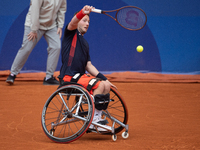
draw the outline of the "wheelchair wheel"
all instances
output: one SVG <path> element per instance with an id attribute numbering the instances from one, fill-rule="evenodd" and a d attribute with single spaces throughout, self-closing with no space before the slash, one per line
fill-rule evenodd
<path id="1" fill-rule="evenodd" d="M 43 129 L 46 135 L 54 142 L 67 143 L 71 142 L 81 137 L 87 130 L 92 121 L 94 112 L 94 106 L 93 99 L 90 95 L 83 87 L 76 85 L 68 85 L 60 88 L 55 91 L 49 98 L 46 102 L 42 112 L 42 116 L 41 120 Z"/>
<path id="2" fill-rule="evenodd" d="M 103 117 L 104 115 L 106 120 L 107 119 L 109 123 L 108 125 L 113 126 L 113 122 L 115 122 L 114 124 L 115 134 L 119 133 L 120 132 L 124 129 L 124 125 L 126 125 L 128 121 L 128 112 L 127 107 L 123 98 L 117 90 L 111 87 L 110 94 L 110 102 L 106 111 L 103 111 Z M 105 132 L 102 134 L 114 134 L 111 132 Z M 117 122 L 119 121 L 120 123 Z M 110 117 L 111 116 L 113 117 Z"/>

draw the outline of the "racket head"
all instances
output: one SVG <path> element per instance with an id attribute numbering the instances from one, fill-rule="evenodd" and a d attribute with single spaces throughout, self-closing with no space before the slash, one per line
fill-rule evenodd
<path id="1" fill-rule="evenodd" d="M 122 26 L 122 27 L 126 29 L 131 30 L 133 31 L 142 29 L 146 24 L 147 20 L 147 18 L 146 14 L 142 9 L 135 6 L 124 6 L 126 7 L 122 7 L 118 9 L 116 14 L 115 17 L 116 20 L 118 24 Z"/>

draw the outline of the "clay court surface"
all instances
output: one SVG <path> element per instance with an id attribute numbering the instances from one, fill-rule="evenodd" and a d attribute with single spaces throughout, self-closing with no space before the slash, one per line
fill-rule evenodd
<path id="1" fill-rule="evenodd" d="M 56 90 L 57 86 L 46 86 L 42 85 L 43 77 L 35 80 L 35 74 L 31 75 L 32 79 L 23 77 L 21 74 L 13 86 L 10 86 L 5 83 L 6 76 L 1 74 L 0 89 L 0 150 L 10 150 L 8 149 L 18 150 L 24 149 L 31 150 L 51 150 L 56 149 L 60 150 L 65 149 L 72 150 L 91 150 L 95 149 L 110 150 L 114 149 L 155 150 L 172 150 L 199 150 L 200 148 L 200 76 L 186 76 L 166 78 L 157 74 L 157 83 L 150 74 L 137 80 L 129 77 L 125 79 L 121 78 L 118 75 L 108 76 L 117 87 L 119 91 L 126 101 L 129 114 L 129 118 L 128 122 L 129 126 L 129 138 L 125 140 L 121 137 L 121 134 L 117 134 L 118 138 L 116 142 L 113 142 L 110 135 L 90 134 L 84 134 L 80 139 L 68 144 L 63 144 L 55 143 L 48 139 L 44 133 L 41 126 L 41 113 L 44 105 L 49 96 Z M 142 74 L 135 74 L 136 78 L 138 76 L 142 77 Z"/>

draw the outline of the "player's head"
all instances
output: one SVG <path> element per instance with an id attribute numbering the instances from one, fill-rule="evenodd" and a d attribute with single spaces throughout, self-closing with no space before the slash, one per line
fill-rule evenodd
<path id="1" fill-rule="evenodd" d="M 79 32 L 83 35 L 87 32 L 88 28 L 89 28 L 90 18 L 89 16 L 91 15 L 88 14 L 86 15 L 79 21 L 78 26 L 77 28 Z M 79 12 L 77 12 L 73 15 L 75 15 Z"/>

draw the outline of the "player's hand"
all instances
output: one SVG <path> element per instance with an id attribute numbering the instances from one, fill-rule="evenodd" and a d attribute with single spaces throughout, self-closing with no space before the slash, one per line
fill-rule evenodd
<path id="1" fill-rule="evenodd" d="M 57 35 L 58 33 L 61 40 L 62 34 L 62 29 L 60 28 L 57 29 Z"/>
<path id="2" fill-rule="evenodd" d="M 90 13 L 92 9 L 95 9 L 93 6 L 85 5 L 82 10 L 85 15 L 86 13 L 86 15 Z"/>
<path id="3" fill-rule="evenodd" d="M 31 31 L 28 35 L 28 39 L 29 41 L 33 40 L 33 43 L 36 38 L 37 40 L 37 32 L 33 32 Z"/>

